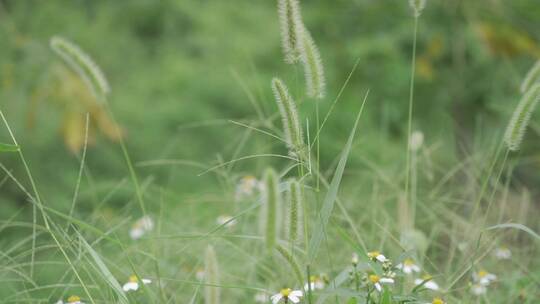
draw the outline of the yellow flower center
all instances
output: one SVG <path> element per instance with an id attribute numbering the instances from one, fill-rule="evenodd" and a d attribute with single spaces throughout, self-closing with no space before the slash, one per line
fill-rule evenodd
<path id="1" fill-rule="evenodd" d="M 410 266 L 414 265 L 414 261 L 411 259 L 408 258 L 404 260 L 403 264 L 406 266 Z"/>
<path id="2" fill-rule="evenodd" d="M 488 275 L 488 272 L 484 270 L 480 270 L 478 273 L 478 277 L 482 278 Z"/>
<path id="3" fill-rule="evenodd" d="M 380 281 L 380 277 L 376 275 L 369 275 L 369 280 L 374 284 L 378 283 Z"/>
<path id="4" fill-rule="evenodd" d="M 422 280 L 427 281 L 432 279 L 432 276 L 428 274 L 426 274 L 422 276 Z"/>
<path id="5" fill-rule="evenodd" d="M 380 255 L 380 252 L 378 251 L 371 251 L 373 252 L 368 252 L 368 257 L 373 259 L 374 258 L 375 258 Z"/>
<path id="6" fill-rule="evenodd" d="M 78 296 L 73 296 L 75 295 L 71 296 L 67 299 L 68 303 L 78 302 L 82 299 Z"/>
<path id="7" fill-rule="evenodd" d="M 434 298 L 432 302 L 432 304 L 444 304 L 444 301 L 440 298 L 436 297 L 438 298 Z"/>
<path id="8" fill-rule="evenodd" d="M 129 282 L 136 283 L 138 282 L 138 279 L 136 275 L 131 275 L 129 278 Z"/>
<path id="9" fill-rule="evenodd" d="M 285 288 L 280 291 L 280 292 L 282 296 L 287 297 L 289 296 L 292 290 L 289 288 Z"/>

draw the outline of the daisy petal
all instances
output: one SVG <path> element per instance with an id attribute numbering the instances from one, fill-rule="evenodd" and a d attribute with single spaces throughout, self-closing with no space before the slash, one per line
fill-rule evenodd
<path id="1" fill-rule="evenodd" d="M 283 295 L 279 294 L 275 294 L 277 295 L 273 295 L 271 298 L 273 304 L 277 304 L 283 297 Z"/>

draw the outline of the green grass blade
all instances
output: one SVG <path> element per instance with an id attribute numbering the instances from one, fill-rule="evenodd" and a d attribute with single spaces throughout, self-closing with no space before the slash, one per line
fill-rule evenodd
<path id="1" fill-rule="evenodd" d="M 8 144 L 0 143 L 0 152 L 15 152 L 19 151 L 19 147 L 16 145 L 12 145 Z"/>
<path id="2" fill-rule="evenodd" d="M 309 243 L 308 255 L 308 259 L 311 263 L 315 259 L 323 238 L 323 234 L 327 225 L 334 206 L 340 184 L 355 135 L 360 118 L 362 113 L 369 93 L 366 93 L 360 109 L 346 144 L 343 150 L 337 167 L 328 190 L 324 199 L 322 208 L 319 214 L 319 224 L 314 226 L 314 230 Z"/>
<path id="3" fill-rule="evenodd" d="M 109 286 L 113 289 L 115 293 L 118 297 L 118 303 L 125 304 L 129 304 L 127 297 L 122 288 L 116 279 L 112 274 L 99 255 L 86 241 L 79 233 L 79 237 L 81 242 L 92 258 L 100 272 L 100 273 L 107 282 Z"/>
<path id="4" fill-rule="evenodd" d="M 503 224 L 500 224 L 496 225 L 486 228 L 486 230 L 500 229 L 503 228 L 512 228 L 524 231 L 536 239 L 540 241 L 540 235 L 538 234 L 528 227 L 524 225 L 517 223 L 507 223 Z"/>

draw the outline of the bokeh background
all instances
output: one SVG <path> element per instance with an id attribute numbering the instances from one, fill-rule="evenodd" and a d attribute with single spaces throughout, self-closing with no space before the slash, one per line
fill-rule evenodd
<path id="1" fill-rule="evenodd" d="M 76 212 L 81 217 L 92 215 L 95 222 L 121 214 L 136 217 L 134 198 L 122 152 L 112 131 L 116 126 L 111 114 L 99 108 L 78 81 L 49 48 L 49 39 L 56 34 L 65 37 L 81 46 L 102 68 L 112 87 L 109 103 L 146 193 L 149 208 L 159 209 L 164 202 L 170 208 L 188 208 L 196 216 L 184 218 L 194 226 L 207 213 L 216 215 L 228 210 L 225 203 L 233 199 L 235 178 L 247 174 L 259 175 L 272 159 L 245 160 L 227 168 L 227 178 L 198 174 L 217 163 L 256 153 L 287 153 L 282 145 L 229 121 L 233 120 L 265 128 L 280 125 L 269 84 L 272 76 L 280 76 L 289 84 L 300 102 L 301 115 L 310 120 L 312 131 L 316 120 L 313 102 L 302 97 L 302 70 L 285 64 L 282 59 L 275 0 L 58 1 L 1 0 L 0 6 L 0 104 L 25 154 L 45 203 L 64 212 L 70 209 L 84 141 L 85 112 L 91 112 L 90 144 L 86 156 L 86 168 Z M 487 157 L 498 143 L 508 120 L 519 99 L 519 83 L 527 71 L 540 56 L 540 6 L 536 0 L 430 0 L 419 22 L 413 128 L 425 134 L 429 157 L 437 169 L 469 157 Z M 414 21 L 406 0 L 304 0 L 302 4 L 304 19 L 320 49 L 328 81 L 328 97 L 319 103 L 321 113 L 326 113 L 356 63 L 357 67 L 321 135 L 321 167 L 331 169 L 347 137 L 363 97 L 369 89 L 368 101 L 350 161 L 347 184 L 355 194 L 355 185 L 364 185 L 372 179 L 375 167 L 390 175 L 399 175 L 404 169 L 407 115 Z M 525 160 L 515 164 L 511 188 L 529 187 L 533 201 L 539 194 L 535 186 L 540 183 L 540 125 L 535 115 L 519 156 Z M 24 193 L 1 172 L 0 177 L 0 219 L 32 217 L 32 209 Z M 1 154 L 0 162 L 28 187 L 24 171 L 17 154 Z M 112 190 L 117 189 L 98 215 L 93 211 Z M 11 142 L 3 126 L 0 131 L 0 142 Z M 12 241 L 5 237 L 0 240 L 3 248 Z"/>

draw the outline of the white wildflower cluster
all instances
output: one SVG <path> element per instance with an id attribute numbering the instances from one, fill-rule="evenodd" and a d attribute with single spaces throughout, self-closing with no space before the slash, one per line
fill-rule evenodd
<path id="1" fill-rule="evenodd" d="M 134 240 L 138 240 L 148 232 L 152 231 L 154 227 L 154 223 L 151 217 L 147 216 L 143 216 L 143 217 L 137 220 L 132 226 L 132 227 L 129 232 L 130 237 Z"/>
<path id="2" fill-rule="evenodd" d="M 236 187 L 235 196 L 235 200 L 240 201 L 252 197 L 256 194 L 261 190 L 263 186 L 262 182 L 255 177 L 251 175 L 247 175 L 239 179 Z"/>
<path id="3" fill-rule="evenodd" d="M 472 278 L 471 292 L 475 295 L 480 296 L 486 294 L 488 286 L 497 279 L 497 276 L 482 269 L 482 270 L 473 273 Z"/>

